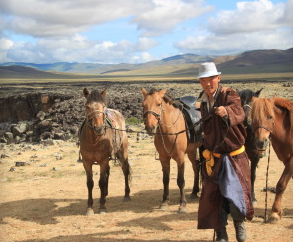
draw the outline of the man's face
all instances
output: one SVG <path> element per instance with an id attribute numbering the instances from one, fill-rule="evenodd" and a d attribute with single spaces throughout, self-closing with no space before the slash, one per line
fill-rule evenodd
<path id="1" fill-rule="evenodd" d="M 221 76 L 218 75 L 214 76 L 202 78 L 198 79 L 200 80 L 200 83 L 205 93 L 210 97 L 212 97 L 215 92 L 216 91 L 218 87 L 218 83 L 220 82 L 220 77 Z"/>

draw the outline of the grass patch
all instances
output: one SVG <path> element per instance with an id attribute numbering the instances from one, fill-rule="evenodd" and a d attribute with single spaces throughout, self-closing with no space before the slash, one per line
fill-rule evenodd
<path id="1" fill-rule="evenodd" d="M 139 119 L 135 117 L 131 117 L 125 120 L 126 124 L 131 125 L 137 125 L 142 123 L 144 121 L 141 119 Z"/>

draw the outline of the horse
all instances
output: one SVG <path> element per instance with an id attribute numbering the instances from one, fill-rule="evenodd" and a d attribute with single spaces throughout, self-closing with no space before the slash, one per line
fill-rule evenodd
<path id="1" fill-rule="evenodd" d="M 270 99 L 264 98 L 253 98 L 251 113 L 252 129 L 254 130 L 256 146 L 260 151 L 265 151 L 270 141 L 279 160 L 281 160 L 285 167 L 281 176 L 276 186 L 276 195 L 268 221 L 274 223 L 281 219 L 282 213 L 282 196 L 286 189 L 287 185 L 293 174 L 293 141 L 292 137 L 293 133 L 293 102 L 279 97 L 274 97 Z"/>
<path id="2" fill-rule="evenodd" d="M 94 186 L 92 165 L 96 164 L 100 166 L 100 177 L 99 181 L 100 193 L 100 202 L 99 213 L 106 213 L 106 197 L 108 194 L 108 186 L 110 171 L 109 160 L 117 158 L 120 162 L 124 176 L 125 182 L 125 192 L 124 199 L 125 201 L 130 200 L 130 189 L 129 184 L 131 172 L 129 163 L 128 162 L 128 138 L 125 129 L 125 122 L 124 118 L 120 112 L 106 107 L 106 89 L 100 93 L 99 91 L 93 90 L 90 94 L 86 87 L 84 88 L 83 93 L 86 100 L 85 106 L 86 110 L 86 117 L 79 132 L 80 152 L 87 179 L 88 197 L 87 203 L 88 205 L 86 215 L 94 215 L 92 191 Z"/>
<path id="3" fill-rule="evenodd" d="M 186 153 L 192 164 L 194 175 L 194 180 L 193 189 L 190 198 L 197 198 L 197 194 L 199 191 L 199 162 L 197 149 L 202 145 L 202 141 L 200 140 L 191 144 L 188 140 L 186 130 L 187 129 L 184 115 L 182 111 L 179 107 L 174 106 L 175 100 L 174 100 L 166 94 L 166 89 L 161 90 L 161 91 L 153 89 L 148 93 L 143 87 L 142 92 L 144 99 L 142 103 L 145 128 L 150 135 L 154 135 L 154 144 L 159 155 L 159 159 L 161 163 L 163 175 L 163 199 L 159 208 L 164 210 L 168 208 L 169 198 L 170 165 L 171 158 L 177 162 L 177 182 L 180 192 L 180 203 L 178 213 L 185 213 L 187 202 L 184 190 L 185 185 L 184 174 L 185 162 L 184 164 L 185 155 Z"/>
<path id="4" fill-rule="evenodd" d="M 260 94 L 263 88 L 261 88 L 261 89 L 257 91 L 253 91 L 249 89 L 239 90 L 237 90 L 238 93 L 241 99 L 241 103 L 245 113 L 245 117 L 244 124 L 246 129 L 247 135 L 245 142 L 245 149 L 249 159 L 251 162 L 251 199 L 254 207 L 255 206 L 257 205 L 257 200 L 255 196 L 254 186 L 256 177 L 256 169 L 258 165 L 260 158 L 264 157 L 263 156 L 263 153 L 258 150 L 254 141 L 254 134 L 252 130 L 251 125 L 250 115 L 252 98 L 255 97 L 259 97 Z"/>

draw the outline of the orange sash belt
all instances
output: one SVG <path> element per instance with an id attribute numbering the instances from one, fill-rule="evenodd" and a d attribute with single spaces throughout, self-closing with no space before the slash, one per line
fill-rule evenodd
<path id="1" fill-rule="evenodd" d="M 221 154 L 219 153 L 214 153 L 207 149 L 203 151 L 203 155 L 206 160 L 206 170 L 209 177 L 212 173 L 212 168 L 214 165 L 214 157 L 220 158 Z M 245 150 L 245 146 L 243 145 L 242 147 L 237 150 L 233 151 L 228 154 L 231 156 L 235 156 L 240 154 L 244 152 Z"/>

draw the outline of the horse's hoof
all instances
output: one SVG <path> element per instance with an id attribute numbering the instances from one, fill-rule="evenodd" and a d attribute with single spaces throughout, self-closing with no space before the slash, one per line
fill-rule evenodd
<path id="1" fill-rule="evenodd" d="M 255 200 L 256 201 L 252 201 L 253 208 L 254 207 L 258 206 L 257 205 L 257 201 Z"/>
<path id="2" fill-rule="evenodd" d="M 179 214 L 186 213 L 187 213 L 187 212 L 186 208 L 179 208 L 178 211 Z"/>
<path id="3" fill-rule="evenodd" d="M 166 204 L 161 204 L 159 208 L 161 210 L 168 210 L 169 208 L 170 207 Z"/>
<path id="4" fill-rule="evenodd" d="M 106 214 L 107 212 L 105 208 L 101 208 L 103 209 L 99 209 L 98 213 L 101 214 Z"/>
<path id="5" fill-rule="evenodd" d="M 86 216 L 89 216 L 94 215 L 94 210 L 92 208 L 88 208 L 86 214 Z"/>
<path id="6" fill-rule="evenodd" d="M 127 202 L 131 201 L 131 200 L 130 196 L 125 196 L 123 200 L 123 202 Z"/>
<path id="7" fill-rule="evenodd" d="M 189 197 L 190 199 L 194 200 L 199 198 L 199 196 L 197 194 L 191 193 Z"/>
<path id="8" fill-rule="evenodd" d="M 267 222 L 270 223 L 277 223 L 280 219 L 280 215 L 277 214 L 279 213 L 271 213 L 269 217 Z"/>

